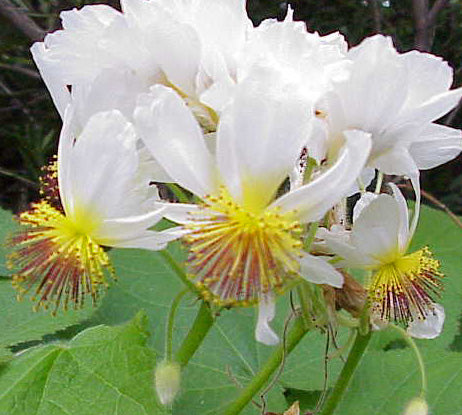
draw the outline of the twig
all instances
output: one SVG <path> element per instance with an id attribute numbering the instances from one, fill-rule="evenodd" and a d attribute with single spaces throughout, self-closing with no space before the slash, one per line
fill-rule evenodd
<path id="1" fill-rule="evenodd" d="M 261 392 L 260 397 L 262 403 L 261 414 L 265 414 L 266 408 L 266 401 L 265 396 L 274 386 L 279 379 L 282 373 L 285 366 L 287 354 L 287 333 L 289 325 L 292 320 L 296 315 L 292 310 L 284 325 L 283 336 L 283 347 L 282 352 L 283 350 L 281 362 L 279 368 L 277 372 L 273 378 L 269 383 L 265 389 Z"/>
<path id="2" fill-rule="evenodd" d="M 21 73 L 35 79 L 41 79 L 41 78 L 38 72 L 34 70 L 15 65 L 12 65 L 0 63 L 0 68 L 13 71 L 20 73 Z"/>
<path id="3" fill-rule="evenodd" d="M 443 210 L 455 223 L 459 228 L 462 228 L 462 222 L 455 213 L 452 212 L 447 206 L 434 196 L 427 192 L 423 190 L 421 190 L 421 192 L 422 196 Z M 412 185 L 405 183 L 407 184 L 398 184 L 398 187 L 403 188 L 407 190 L 412 190 Z"/>
<path id="4" fill-rule="evenodd" d="M 0 174 L 10 177 L 22 182 L 23 183 L 34 189 L 38 189 L 39 188 L 39 184 L 33 181 L 8 170 L 0 167 Z"/>
<path id="5" fill-rule="evenodd" d="M 449 0 L 436 0 L 431 9 L 428 13 L 426 18 L 428 27 L 429 26 L 433 26 L 435 24 L 438 13 L 445 7 L 449 4 Z"/>
<path id="6" fill-rule="evenodd" d="M 35 23 L 24 11 L 24 10 L 14 6 L 9 0 L 0 0 L 0 14 L 2 15 L 21 31 L 30 39 L 33 41 L 42 41 L 46 33 L 46 32 Z"/>
<path id="7" fill-rule="evenodd" d="M 444 124 L 448 126 L 451 126 L 461 108 L 462 108 L 462 99 L 460 99 L 458 104 L 448 115 L 444 121 Z"/>
<path id="8" fill-rule="evenodd" d="M 34 121 L 34 119 L 32 115 L 30 110 L 23 104 L 21 100 L 20 100 L 14 96 L 14 92 L 0 79 L 0 89 L 2 89 L 10 98 L 13 105 L 18 107 L 29 119 L 30 121 Z"/>
<path id="9" fill-rule="evenodd" d="M 375 33 L 381 33 L 382 31 L 382 14 L 381 12 L 379 0 L 369 0 L 369 2 L 370 6 L 371 4 L 374 23 L 374 27 Z"/>

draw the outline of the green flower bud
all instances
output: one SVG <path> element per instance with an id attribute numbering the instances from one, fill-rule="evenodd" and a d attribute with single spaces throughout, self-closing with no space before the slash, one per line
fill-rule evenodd
<path id="1" fill-rule="evenodd" d="M 181 369 L 179 363 L 173 362 L 164 361 L 157 365 L 155 372 L 155 385 L 158 396 L 160 401 L 163 405 L 167 405 L 172 403 L 180 388 L 181 374 Z"/>

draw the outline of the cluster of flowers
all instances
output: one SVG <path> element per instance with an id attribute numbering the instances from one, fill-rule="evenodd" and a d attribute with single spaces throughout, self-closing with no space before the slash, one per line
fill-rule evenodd
<path id="1" fill-rule="evenodd" d="M 462 132 L 433 122 L 455 107 L 462 95 L 462 89 L 450 89 L 453 73 L 447 63 L 433 55 L 414 51 L 398 54 L 389 38 L 378 34 L 349 49 L 339 32 L 324 36 L 306 31 L 304 23 L 294 21 L 290 8 L 284 21 L 267 20 L 254 28 L 246 14 L 244 0 L 121 0 L 122 12 L 100 4 L 61 13 L 63 27 L 32 47 L 33 56 L 63 121 L 57 158 L 48 168 L 42 183 L 43 199 L 18 218 L 24 228 L 11 239 L 16 248 L 11 261 L 19 268 L 13 282 L 23 294 L 33 286 L 41 304 L 81 305 L 86 294 L 95 297 L 113 271 L 104 247 L 164 249 L 170 241 L 181 238 L 190 253 L 185 268 L 205 301 L 225 307 L 259 304 L 256 339 L 274 345 L 279 339 L 269 325 L 275 313 L 275 296 L 302 280 L 346 290 L 353 285 L 361 286 L 373 323 L 395 321 L 404 325 L 413 336 L 434 338 L 441 330 L 445 312 L 435 301 L 442 287 L 439 265 L 427 248 L 407 253 L 418 220 L 420 203 L 419 170 L 431 168 L 455 158 L 462 149 Z M 382 185 L 383 174 L 410 178 L 416 195 L 416 204 L 410 220 L 406 201 L 396 185 Z M 158 188 L 171 183 L 187 198 L 170 202 L 159 196 Z M 360 191 L 351 221 L 345 211 L 345 198 Z M 346 269 L 366 269 L 367 280 L 355 284 Z M 164 217 L 178 225 L 162 231 L 150 229 Z M 364 190 L 376 176 L 376 192 Z M 313 245 L 309 236 L 317 230 Z"/>

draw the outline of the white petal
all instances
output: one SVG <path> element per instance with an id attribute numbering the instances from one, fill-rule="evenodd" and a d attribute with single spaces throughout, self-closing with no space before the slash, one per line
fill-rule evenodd
<path id="1" fill-rule="evenodd" d="M 122 65 L 125 57 L 125 50 L 116 52 L 107 46 L 108 39 L 120 44 L 128 34 L 123 15 L 118 11 L 106 5 L 98 5 L 83 6 L 80 10 L 75 9 L 67 11 L 63 11 L 60 15 L 65 30 L 59 30 L 47 35 L 44 41 L 47 52 L 45 56 L 49 64 L 49 69 L 64 83 L 71 85 L 91 80 L 105 69 Z"/>
<path id="2" fill-rule="evenodd" d="M 217 158 L 220 171 L 228 188 L 236 200 L 242 201 L 248 197 L 261 200 L 260 204 L 264 206 L 272 197 L 281 183 L 292 169 L 299 156 L 310 127 L 310 105 L 300 97 L 295 89 L 285 83 L 278 73 L 269 69 L 256 68 L 254 72 L 239 85 L 232 103 L 223 111 L 217 133 Z"/>
<path id="3" fill-rule="evenodd" d="M 300 263 L 300 275 L 307 281 L 317 284 L 327 284 L 337 288 L 341 288 L 343 284 L 343 275 L 338 271 L 324 259 L 305 253 L 299 261 Z"/>
<path id="4" fill-rule="evenodd" d="M 360 215 L 364 208 L 365 208 L 374 200 L 378 197 L 378 194 L 377 194 L 370 192 L 366 192 L 362 194 L 360 198 L 356 203 L 353 210 L 353 223 L 355 223 L 357 219 Z"/>
<path id="5" fill-rule="evenodd" d="M 134 116 L 136 125 L 146 146 L 169 175 L 182 186 L 201 197 L 216 192 L 218 183 L 214 161 L 206 146 L 199 126 L 190 111 L 182 100 L 172 89 L 159 85 L 151 87 L 151 92 L 140 97 Z"/>
<path id="6" fill-rule="evenodd" d="M 298 219 L 302 222 L 308 222 L 318 220 L 349 191 L 352 185 L 357 179 L 363 168 L 368 157 L 371 146 L 369 134 L 356 130 L 351 130 L 344 133 L 347 140 L 336 163 L 324 173 L 308 184 L 286 194 L 274 202 L 271 206 L 280 206 L 283 211 L 296 211 Z"/>
<path id="7" fill-rule="evenodd" d="M 114 111 L 98 113 L 89 120 L 81 135 L 77 137 L 72 147 L 73 134 L 62 137 L 63 141 L 59 155 L 61 168 L 60 173 L 61 197 L 66 214 L 72 217 L 77 214 L 95 215 L 101 219 L 120 216 L 120 206 L 125 203 L 124 199 L 138 168 L 138 156 L 136 150 L 136 136 L 133 126 L 127 122 L 120 112 Z M 63 128 L 67 131 L 73 129 L 69 125 Z M 130 200 L 135 206 L 137 202 Z"/>
<path id="8" fill-rule="evenodd" d="M 415 107 L 426 101 L 436 95 L 446 92 L 452 84 L 453 72 L 452 68 L 441 58 L 428 53 L 424 53 L 414 50 L 400 55 L 400 60 L 404 62 L 408 69 L 408 73 L 413 75 L 407 79 L 409 91 L 406 104 L 410 107 Z"/>
<path id="9" fill-rule="evenodd" d="M 258 319 L 256 328 L 255 333 L 256 340 L 266 345 L 275 345 L 279 343 L 279 339 L 275 332 L 271 328 L 269 324 L 273 319 L 275 315 L 275 304 L 274 299 L 272 295 L 268 293 L 261 298 L 259 303 L 258 310 Z"/>
<path id="10" fill-rule="evenodd" d="M 172 228 L 164 231 L 159 232 L 153 231 L 146 231 L 131 239 L 127 239 L 118 241 L 112 245 L 113 247 L 128 248 L 137 248 L 151 250 L 161 250 L 166 248 L 168 243 L 181 237 L 185 235 L 186 231 L 181 228 Z"/>
<path id="11" fill-rule="evenodd" d="M 153 226 L 161 220 L 166 209 L 165 207 L 164 207 L 142 215 L 118 218 L 104 219 L 100 226 L 92 235 L 95 240 L 102 245 L 113 246 L 120 240 L 133 238 L 140 234 L 147 229 Z"/>
<path id="12" fill-rule="evenodd" d="M 400 220 L 399 206 L 394 198 L 386 194 L 381 194 L 364 209 L 359 216 L 353 226 L 351 237 L 352 242 L 364 255 L 377 258 L 387 257 L 400 252 L 399 240 Z"/>
<path id="13" fill-rule="evenodd" d="M 192 213 L 196 212 L 200 209 L 198 205 L 179 203 L 165 203 L 166 210 L 164 214 L 165 218 L 177 223 L 182 224 L 187 224 L 193 222 L 193 218 Z"/>
<path id="14" fill-rule="evenodd" d="M 420 170 L 430 169 L 445 163 L 453 159 L 459 155 L 462 150 L 462 134 L 460 130 L 437 124 L 430 124 L 420 135 L 418 140 L 414 141 L 411 145 L 409 151 L 417 166 Z"/>
<path id="15" fill-rule="evenodd" d="M 462 96 L 462 87 L 457 89 L 451 90 L 441 94 L 434 96 L 417 108 L 410 109 L 402 114 L 402 117 L 408 120 L 422 122 L 431 122 L 438 119 L 447 113 L 457 105 Z"/>
<path id="16" fill-rule="evenodd" d="M 406 146 L 396 145 L 378 157 L 372 160 L 369 165 L 378 169 L 385 174 L 400 175 L 404 175 L 409 177 L 418 173 L 418 169 Z"/>
<path id="17" fill-rule="evenodd" d="M 37 42 L 31 47 L 31 51 L 35 64 L 36 64 L 41 76 L 47 87 L 53 100 L 55 106 L 62 119 L 64 119 L 64 113 L 67 106 L 70 102 L 70 94 L 62 79 L 54 73 L 51 67 L 51 63 L 46 60 L 46 50 L 43 42 Z"/>
<path id="18" fill-rule="evenodd" d="M 424 339 L 432 339 L 438 337 L 441 333 L 443 328 L 445 317 L 445 312 L 443 306 L 439 304 L 434 304 L 434 312 L 429 313 L 424 320 L 416 320 L 410 323 L 407 329 L 409 335 L 415 338 Z"/>
<path id="19" fill-rule="evenodd" d="M 370 185 L 376 174 L 376 170 L 374 168 L 366 167 L 362 170 L 362 171 L 358 179 L 353 185 L 352 187 L 347 194 L 347 196 L 351 196 L 361 191 L 361 189 L 365 189 L 366 188 Z M 361 188 L 360 187 L 361 184 Z"/>
<path id="20" fill-rule="evenodd" d="M 129 1 L 122 2 L 124 13 L 133 30 L 139 30 L 138 40 L 147 54 L 151 55 L 152 61 L 159 64 L 170 82 L 187 95 L 195 96 L 195 82 L 201 57 L 202 45 L 196 31 L 185 16 L 190 10 L 190 5 L 183 4 L 176 7 L 176 2 Z"/>
<path id="21" fill-rule="evenodd" d="M 405 199 L 399 188 L 395 184 L 390 182 L 388 185 L 390 186 L 393 192 L 393 195 L 398 204 L 399 210 L 400 219 L 399 236 L 399 242 L 403 253 L 406 250 L 410 241 L 409 232 L 409 213 L 407 204 Z"/>

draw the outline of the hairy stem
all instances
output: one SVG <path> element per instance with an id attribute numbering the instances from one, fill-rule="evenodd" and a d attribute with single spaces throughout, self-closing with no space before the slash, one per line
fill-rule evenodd
<path id="1" fill-rule="evenodd" d="M 167 324 L 166 328 L 165 349 L 165 357 L 167 361 L 171 361 L 173 356 L 173 335 L 174 323 L 177 310 L 183 296 L 190 290 L 185 289 L 176 296 L 172 302 L 168 316 Z"/>
<path id="2" fill-rule="evenodd" d="M 214 322 L 214 318 L 208 305 L 204 301 L 202 303 L 195 320 L 191 328 L 176 354 L 174 360 L 183 367 L 186 366 L 189 361 L 201 344 Z"/>
<path id="3" fill-rule="evenodd" d="M 332 415 L 344 394 L 357 367 L 366 349 L 372 334 L 371 330 L 365 335 L 361 335 L 358 330 L 355 341 L 349 354 L 347 360 L 335 385 L 333 390 L 326 401 L 320 414 L 321 415 Z"/>
<path id="4" fill-rule="evenodd" d="M 293 326 L 288 335 L 285 344 L 286 347 L 284 351 L 284 345 L 280 345 L 269 358 L 264 365 L 242 392 L 238 398 L 228 407 L 224 414 L 227 415 L 238 415 L 242 410 L 263 387 L 269 380 L 272 374 L 277 370 L 281 363 L 283 356 L 287 356 L 301 340 L 307 332 L 302 318 L 298 317 L 295 321 Z"/>

